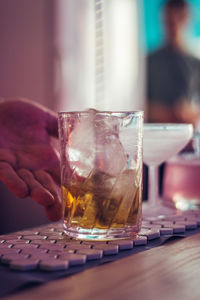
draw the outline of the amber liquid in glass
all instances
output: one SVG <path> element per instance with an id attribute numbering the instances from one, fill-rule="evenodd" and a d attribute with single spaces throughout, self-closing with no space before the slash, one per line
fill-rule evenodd
<path id="1" fill-rule="evenodd" d="M 140 210 L 141 206 L 141 195 L 142 191 L 141 176 L 141 167 L 137 170 L 127 170 L 123 172 L 116 178 L 102 172 L 92 171 L 88 178 L 81 180 L 79 177 L 79 180 L 74 179 L 67 183 L 62 185 L 62 194 L 65 210 L 64 217 L 64 221 L 67 227 L 78 227 L 86 229 L 95 229 L 123 228 L 126 226 L 136 226 L 140 222 L 141 214 Z"/>

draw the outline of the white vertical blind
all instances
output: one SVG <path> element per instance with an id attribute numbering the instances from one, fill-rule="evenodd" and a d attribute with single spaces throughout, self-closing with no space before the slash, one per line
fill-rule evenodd
<path id="1" fill-rule="evenodd" d="M 57 110 L 82 110 L 91 107 L 103 110 L 131 110 L 144 108 L 143 90 L 144 86 L 143 65 L 143 59 L 139 49 L 139 0 L 100 0 L 99 3 L 103 2 L 101 14 L 102 38 L 100 42 L 103 43 L 102 61 L 103 67 L 103 74 L 97 74 L 103 77 L 103 89 L 102 98 L 98 97 L 95 89 L 98 82 L 96 69 L 97 63 L 97 39 L 96 41 L 98 27 L 95 23 L 98 19 L 96 15 L 97 4 L 95 7 L 95 0 L 60 0 L 56 2 L 56 37 L 55 42 L 57 51 L 56 70 L 56 87 L 58 103 Z"/>

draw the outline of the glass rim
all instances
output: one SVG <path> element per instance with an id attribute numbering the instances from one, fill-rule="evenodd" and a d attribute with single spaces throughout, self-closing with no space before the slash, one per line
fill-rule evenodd
<path id="1" fill-rule="evenodd" d="M 121 111 L 102 110 L 93 110 L 97 112 L 95 113 L 101 115 L 107 114 L 114 115 L 118 115 L 125 114 L 123 115 L 132 114 L 138 116 L 144 116 L 144 111 L 142 110 L 135 110 L 131 111 L 127 110 L 125 111 L 119 110 Z M 81 111 L 62 111 L 58 112 L 58 116 L 68 115 L 72 116 L 79 115 L 89 115 L 90 112 L 88 110 L 85 110 Z"/>

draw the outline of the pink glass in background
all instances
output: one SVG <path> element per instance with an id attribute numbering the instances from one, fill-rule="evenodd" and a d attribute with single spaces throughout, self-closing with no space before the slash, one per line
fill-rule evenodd
<path id="1" fill-rule="evenodd" d="M 195 157 L 194 155 L 189 155 L 183 154 L 185 155 L 180 155 L 167 162 L 164 173 L 163 184 L 163 198 L 166 205 L 182 210 L 191 209 L 196 209 L 200 207 L 200 161 L 199 157 Z"/>

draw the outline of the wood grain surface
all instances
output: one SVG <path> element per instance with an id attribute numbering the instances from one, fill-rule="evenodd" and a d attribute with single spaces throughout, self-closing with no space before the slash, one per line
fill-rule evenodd
<path id="1" fill-rule="evenodd" d="M 192 300 L 200 300 L 200 233 L 193 236 L 166 244 L 162 246 L 121 259 L 114 262 L 102 265 L 63 279 L 53 281 L 49 283 L 1 299 L 14 300 L 33 300 L 37 299 L 60 300 L 82 300 L 86 299 L 98 300 L 102 299 L 115 300 Z"/>

